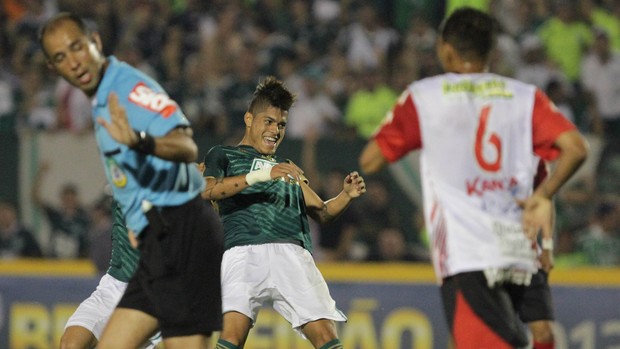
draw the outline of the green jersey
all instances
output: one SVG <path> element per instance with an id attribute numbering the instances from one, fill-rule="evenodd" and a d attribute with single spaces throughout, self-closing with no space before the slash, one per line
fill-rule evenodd
<path id="1" fill-rule="evenodd" d="M 110 263 L 107 273 L 116 279 L 123 282 L 128 282 L 136 270 L 139 258 L 139 251 L 131 246 L 128 236 L 128 231 L 124 223 L 124 217 L 120 207 L 115 200 L 112 204 L 113 219 L 112 237 L 112 251 Z"/>
<path id="2" fill-rule="evenodd" d="M 224 248 L 228 249 L 236 246 L 286 242 L 298 244 L 312 252 L 312 246 L 305 203 L 301 186 L 297 183 L 281 180 L 274 180 L 267 182 L 257 183 L 228 198 L 217 201 L 217 207 L 224 226 Z M 287 160 L 273 156 L 260 154 L 251 146 L 242 145 L 233 147 L 229 146 L 216 146 L 210 149 L 205 159 L 205 176 L 219 178 L 244 175 L 252 171 L 274 166 L 278 163 Z"/>

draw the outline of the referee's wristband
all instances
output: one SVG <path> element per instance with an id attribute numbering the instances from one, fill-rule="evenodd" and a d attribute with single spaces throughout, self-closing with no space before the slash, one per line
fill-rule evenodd
<path id="1" fill-rule="evenodd" d="M 267 182 L 271 180 L 271 168 L 264 168 L 262 169 L 250 172 L 246 175 L 245 179 L 249 186 L 251 186 L 257 183 L 263 182 Z"/>
<path id="2" fill-rule="evenodd" d="M 541 248 L 544 250 L 553 250 L 554 246 L 553 241 L 553 239 L 549 238 L 543 238 L 541 241 Z"/>
<path id="3" fill-rule="evenodd" d="M 141 131 L 133 130 L 138 138 L 138 141 L 133 145 L 129 147 L 138 152 L 145 154 L 153 154 L 155 150 L 155 141 L 153 137 L 145 131 Z"/>

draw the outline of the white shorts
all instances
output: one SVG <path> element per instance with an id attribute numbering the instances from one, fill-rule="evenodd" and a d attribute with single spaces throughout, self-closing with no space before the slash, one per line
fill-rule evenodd
<path id="1" fill-rule="evenodd" d="M 336 308 L 335 303 L 330 294 L 326 283 L 314 262 L 312 255 L 305 248 L 289 243 L 270 243 L 258 245 L 238 246 L 225 251 L 222 262 L 222 275 L 223 313 L 235 311 L 250 317 L 254 324 L 258 315 L 259 308 L 264 305 L 270 305 L 290 323 L 294 329 L 299 329 L 303 325 L 309 322 L 321 319 L 328 319 L 336 321 L 347 321 L 346 316 Z"/>
<path id="2" fill-rule="evenodd" d="M 120 300 L 128 284 L 118 280 L 106 273 L 101 279 L 95 291 L 85 300 L 80 304 L 76 310 L 68 320 L 65 326 L 65 329 L 71 326 L 77 326 L 82 327 L 90 331 L 98 341 L 113 311 Z M 142 348 L 148 349 L 153 348 L 161 341 L 161 336 L 157 332 Z"/>

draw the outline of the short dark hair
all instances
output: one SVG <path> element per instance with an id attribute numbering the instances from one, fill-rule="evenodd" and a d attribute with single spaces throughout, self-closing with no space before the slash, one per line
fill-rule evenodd
<path id="1" fill-rule="evenodd" d="M 81 32 L 90 37 L 92 35 L 93 31 L 84 19 L 72 13 L 66 12 L 61 12 L 47 20 L 39 29 L 38 34 L 38 42 L 45 55 L 48 56 L 43 45 L 43 40 L 46 33 L 61 23 L 65 21 L 74 22 Z"/>
<path id="2" fill-rule="evenodd" d="M 441 39 L 445 42 L 453 46 L 461 57 L 468 59 L 473 59 L 485 62 L 488 60 L 491 52 L 495 45 L 498 26 L 493 17 L 481 11 L 468 7 L 464 7 L 456 10 L 443 22 L 440 28 Z"/>
<path id="3" fill-rule="evenodd" d="M 253 114 L 263 111 L 271 106 L 275 107 L 283 111 L 288 111 L 294 102 L 296 97 L 284 86 L 283 82 L 272 76 L 268 76 L 258 84 L 254 93 L 253 98 L 249 105 L 248 111 Z"/>

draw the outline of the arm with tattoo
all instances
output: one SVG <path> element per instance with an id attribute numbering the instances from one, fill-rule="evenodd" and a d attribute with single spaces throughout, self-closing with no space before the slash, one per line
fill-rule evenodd
<path id="1" fill-rule="evenodd" d="M 343 185 L 343 190 L 335 197 L 324 202 L 306 183 L 301 183 L 304 194 L 308 215 L 317 222 L 323 224 L 332 221 L 345 211 L 352 201 L 365 193 L 366 191 L 364 180 L 357 172 L 351 172 L 345 179 Z"/>
<path id="2" fill-rule="evenodd" d="M 205 177 L 206 184 L 206 188 L 201 195 L 204 200 L 219 200 L 227 198 L 237 194 L 249 186 L 246 180 L 246 175 L 238 175 L 240 176 L 226 177 Z"/>

